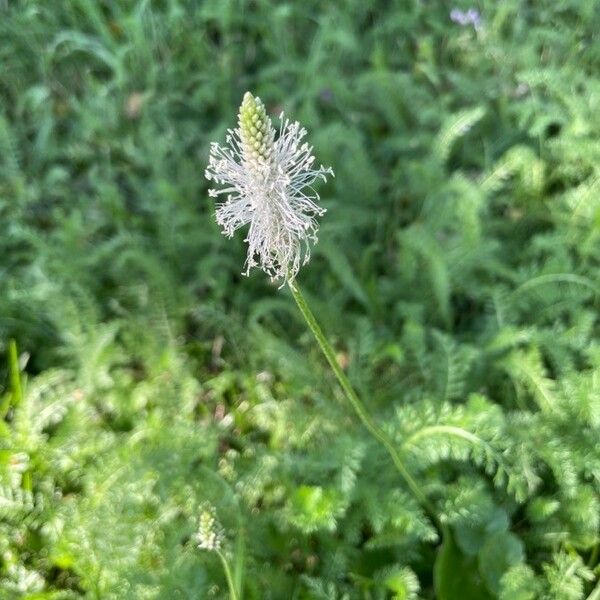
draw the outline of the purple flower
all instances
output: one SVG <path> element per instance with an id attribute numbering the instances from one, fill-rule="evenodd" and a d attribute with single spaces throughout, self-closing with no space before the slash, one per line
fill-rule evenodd
<path id="1" fill-rule="evenodd" d="M 481 27 L 482 23 L 481 15 L 477 9 L 471 8 L 465 11 L 455 8 L 450 11 L 450 19 L 454 22 L 462 26 L 467 26 L 471 25 L 477 30 Z"/>

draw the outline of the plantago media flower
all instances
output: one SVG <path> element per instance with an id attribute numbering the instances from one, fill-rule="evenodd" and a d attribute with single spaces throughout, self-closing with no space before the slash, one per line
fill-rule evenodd
<path id="1" fill-rule="evenodd" d="M 206 504 L 201 508 L 199 520 L 199 525 L 198 530 L 195 536 L 195 540 L 199 549 L 210 551 L 219 551 L 222 546 L 224 538 L 224 533 L 222 528 L 216 517 L 216 511 L 212 505 Z"/>
<path id="2" fill-rule="evenodd" d="M 238 128 L 228 130 L 227 145 L 211 144 L 209 163 L 205 173 L 206 178 L 224 187 L 208 190 L 211 197 L 226 196 L 226 200 L 216 206 L 216 219 L 226 237 L 231 237 L 238 228 L 250 224 L 247 236 L 248 249 L 245 275 L 253 267 L 258 266 L 273 279 L 293 280 L 301 265 L 310 259 L 310 243 L 317 243 L 318 219 L 326 210 L 318 206 L 319 195 L 311 185 L 318 179 L 326 180 L 326 174 L 333 175 L 333 170 L 323 167 L 313 168 L 312 147 L 302 141 L 307 131 L 297 122 L 291 122 L 280 115 L 281 126 L 276 140 L 275 130 L 260 98 L 246 92 L 239 110 Z"/>

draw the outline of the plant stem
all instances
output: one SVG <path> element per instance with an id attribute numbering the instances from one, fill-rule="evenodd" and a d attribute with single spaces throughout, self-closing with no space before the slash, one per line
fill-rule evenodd
<path id="1" fill-rule="evenodd" d="M 10 380 L 10 386 L 12 397 L 12 405 L 15 407 L 21 404 L 23 399 L 23 394 L 21 382 L 20 370 L 18 356 L 17 344 L 14 339 L 10 339 L 8 346 L 8 356 Z"/>
<path id="2" fill-rule="evenodd" d="M 587 600 L 599 600 L 600 598 L 600 581 L 598 584 L 591 593 L 588 597 Z"/>
<path id="3" fill-rule="evenodd" d="M 223 553 L 219 550 L 216 551 L 222 563 L 229 589 L 230 597 L 231 600 L 240 600 L 240 596 L 236 588 L 229 563 Z"/>
<path id="4" fill-rule="evenodd" d="M 600 549 L 600 542 L 597 542 L 594 546 L 590 555 L 587 566 L 591 569 L 595 566 L 598 559 L 598 557 Z"/>
<path id="5" fill-rule="evenodd" d="M 399 454 L 392 439 L 377 425 L 360 399 L 337 361 L 334 350 L 324 334 L 298 286 L 295 281 L 290 281 L 288 284 L 298 307 L 332 369 L 349 402 L 365 427 L 378 442 L 386 449 L 398 471 L 415 497 L 427 511 L 436 524 L 440 525 L 435 509 L 417 483 L 410 474 Z"/>

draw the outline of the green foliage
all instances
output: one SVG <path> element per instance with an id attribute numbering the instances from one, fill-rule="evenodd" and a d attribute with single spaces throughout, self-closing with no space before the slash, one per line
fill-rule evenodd
<path id="1" fill-rule="evenodd" d="M 0 0 L 0 285 L 0 597 L 63 600 L 79 598 L 226 598 L 228 587 L 218 555 L 196 547 L 200 511 L 211 504 L 224 531 L 223 550 L 245 599 L 405 599 L 597 600 L 600 531 L 600 126 L 597 115 L 600 13 L 592 0 L 480 2 L 481 28 L 455 24 L 445 3 L 386 1 L 329 3 L 256 0 L 71 1 Z M 220 236 L 202 174 L 211 140 L 222 139 L 247 88 L 261 96 L 274 119 L 282 108 L 305 125 L 319 161 L 334 166 L 336 178 L 320 189 L 326 209 L 317 248 L 299 278 L 349 377 L 438 511 L 444 536 L 396 474 L 388 457 L 355 421 L 286 291 L 275 289 L 261 273 L 242 279 L 243 242 Z"/>

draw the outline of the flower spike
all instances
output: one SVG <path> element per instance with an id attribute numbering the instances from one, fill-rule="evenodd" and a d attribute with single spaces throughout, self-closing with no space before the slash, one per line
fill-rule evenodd
<path id="1" fill-rule="evenodd" d="M 298 122 L 290 122 L 281 114 L 281 124 L 278 137 L 261 99 L 246 91 L 239 111 L 238 128 L 228 130 L 225 147 L 213 142 L 211 146 L 209 163 L 205 173 L 207 179 L 218 184 L 222 188 L 208 190 L 211 197 L 225 196 L 225 200 L 217 203 L 216 218 L 225 236 L 232 237 L 237 229 L 249 224 L 247 237 L 248 249 L 245 274 L 257 265 L 274 280 L 292 281 L 298 273 L 300 266 L 307 263 L 310 257 L 310 243 L 317 243 L 318 217 L 324 214 L 326 210 L 316 204 L 320 197 L 311 185 L 318 179 L 326 180 L 327 175 L 333 175 L 331 168 L 313 168 L 314 158 L 311 145 L 302 142 L 307 132 Z"/>

